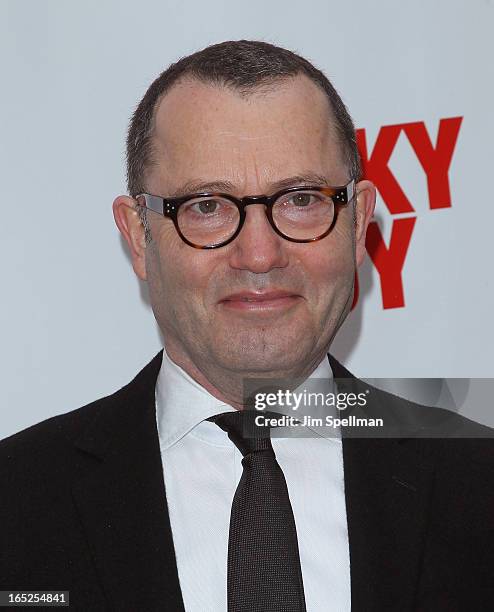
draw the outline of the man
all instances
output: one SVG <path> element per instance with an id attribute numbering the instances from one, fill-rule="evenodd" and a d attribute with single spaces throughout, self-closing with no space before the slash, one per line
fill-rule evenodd
<path id="1" fill-rule="evenodd" d="M 252 408 L 246 397 L 244 382 L 255 379 L 300 381 L 345 379 L 359 391 L 361 384 L 327 353 L 333 338 L 351 308 L 355 270 L 365 256 L 365 232 L 374 210 L 375 187 L 361 179 L 353 124 L 339 96 L 324 75 L 299 56 L 264 42 L 237 41 L 215 45 L 171 65 L 149 88 L 132 118 L 128 138 L 128 192 L 114 201 L 115 220 L 130 249 L 135 274 L 148 283 L 153 310 L 164 337 L 164 348 L 128 386 L 111 396 L 28 429 L 2 442 L 2 589 L 69 589 L 71 605 L 76 610 L 178 610 L 211 611 L 442 610 L 485 609 L 493 603 L 491 587 L 492 501 L 492 449 L 487 430 L 458 417 L 430 417 L 428 410 L 376 392 L 366 414 L 384 414 L 400 437 L 352 437 L 344 428 L 340 436 L 274 437 L 244 434 Z M 436 433 L 435 440 L 423 435 L 425 424 Z"/>

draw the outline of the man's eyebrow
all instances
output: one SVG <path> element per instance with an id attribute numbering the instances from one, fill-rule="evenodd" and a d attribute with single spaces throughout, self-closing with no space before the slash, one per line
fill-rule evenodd
<path id="1" fill-rule="evenodd" d="M 305 173 L 285 178 L 270 184 L 269 187 L 270 191 L 273 192 L 296 186 L 310 185 L 317 186 L 323 186 L 332 184 L 328 178 L 328 177 L 312 172 Z"/>
<path id="2" fill-rule="evenodd" d="M 223 180 L 210 181 L 198 180 L 189 180 L 176 189 L 171 195 L 171 197 L 179 197 L 193 193 L 210 192 L 219 192 L 232 193 L 238 191 L 238 187 L 229 181 Z M 327 177 L 313 172 L 308 172 L 284 178 L 268 184 L 266 188 L 266 193 L 271 193 L 295 186 L 312 185 L 316 186 L 331 185 Z M 249 194 L 253 196 L 258 194 Z"/>
<path id="3" fill-rule="evenodd" d="M 205 192 L 231 192 L 235 190 L 235 185 L 228 181 L 221 180 L 213 181 L 193 180 L 189 180 L 173 191 L 170 197 L 179 197 L 190 194 Z"/>

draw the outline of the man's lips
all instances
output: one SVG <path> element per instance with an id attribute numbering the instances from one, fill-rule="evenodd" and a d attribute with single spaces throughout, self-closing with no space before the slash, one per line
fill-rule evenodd
<path id="1" fill-rule="evenodd" d="M 300 295 L 289 291 L 281 290 L 272 290 L 260 292 L 240 292 L 232 294 L 222 299 L 219 303 L 226 307 L 241 310 L 269 310 L 289 307 L 298 302 L 301 297 Z"/>

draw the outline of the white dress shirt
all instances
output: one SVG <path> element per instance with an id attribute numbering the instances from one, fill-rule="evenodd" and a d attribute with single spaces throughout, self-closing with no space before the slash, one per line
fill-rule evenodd
<path id="1" fill-rule="evenodd" d="M 167 500 L 179 577 L 186 612 L 227 612 L 227 561 L 229 524 L 232 500 L 242 472 L 241 453 L 217 425 L 204 419 L 234 409 L 215 398 L 170 359 L 164 350 L 162 364 L 156 386 L 156 413 Z M 351 609 L 350 588 L 350 562 L 344 489 L 342 444 L 339 438 L 313 434 L 313 437 L 272 438 L 273 448 L 286 479 L 296 525 L 307 612 L 347 612 Z M 333 378 L 329 363 L 326 357 L 309 378 Z"/>

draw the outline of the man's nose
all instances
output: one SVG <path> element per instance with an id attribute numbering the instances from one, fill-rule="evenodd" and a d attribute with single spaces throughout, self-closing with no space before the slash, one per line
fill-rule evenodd
<path id="1" fill-rule="evenodd" d="M 230 263 L 233 268 L 246 269 L 256 273 L 266 273 L 273 268 L 284 267 L 288 264 L 287 241 L 276 233 L 267 218 L 265 204 L 251 204 L 246 207 L 246 216 L 244 224 L 238 236 L 232 243 Z"/>

